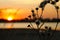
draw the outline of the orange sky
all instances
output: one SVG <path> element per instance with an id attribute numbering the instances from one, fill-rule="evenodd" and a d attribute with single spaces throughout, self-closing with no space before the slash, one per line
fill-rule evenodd
<path id="1" fill-rule="evenodd" d="M 0 12 L 0 20 L 2 18 L 6 19 L 11 16 L 13 19 L 22 19 L 28 16 L 28 15 L 31 15 L 31 10 L 34 9 L 35 7 L 38 7 L 39 5 L 43 0 L 0 0 L 0 8 L 1 10 L 0 11 L 2 11 L 2 12 Z M 55 8 L 51 4 L 47 4 L 46 7 L 45 6 L 44 13 L 43 13 L 43 18 L 56 18 L 57 16 L 56 16 L 56 11 Z M 41 9 L 39 9 L 39 14 L 41 14 Z M 60 6 L 60 2 L 57 3 L 58 6 Z M 59 9 L 59 13 L 60 13 L 60 9 Z M 18 13 L 15 15 L 16 12 Z M 52 14 L 52 15 L 51 15 Z M 60 15 L 60 14 L 59 15 Z"/>

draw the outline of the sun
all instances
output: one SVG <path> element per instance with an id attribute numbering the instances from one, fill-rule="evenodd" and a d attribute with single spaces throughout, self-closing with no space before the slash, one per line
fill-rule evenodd
<path id="1" fill-rule="evenodd" d="M 8 17 L 8 21 L 10 21 L 14 19 L 12 17 Z"/>

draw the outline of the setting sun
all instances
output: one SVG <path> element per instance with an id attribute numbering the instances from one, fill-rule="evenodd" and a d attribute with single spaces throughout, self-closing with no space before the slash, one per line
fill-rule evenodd
<path id="1" fill-rule="evenodd" d="M 14 19 L 12 17 L 8 17 L 8 21 L 10 21 Z"/>

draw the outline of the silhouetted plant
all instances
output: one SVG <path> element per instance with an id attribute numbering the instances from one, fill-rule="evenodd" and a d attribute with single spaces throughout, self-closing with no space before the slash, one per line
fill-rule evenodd
<path id="1" fill-rule="evenodd" d="M 51 27 L 49 27 L 49 31 L 52 30 Z"/>
<path id="2" fill-rule="evenodd" d="M 37 17 L 39 17 L 38 12 L 39 8 L 37 6 L 36 10 L 37 12 Z"/>
<path id="3" fill-rule="evenodd" d="M 37 12 L 39 8 L 36 8 Z"/>
<path id="4" fill-rule="evenodd" d="M 57 16 L 57 21 L 59 18 L 58 10 L 59 8 L 60 7 L 56 6 L 56 2 L 60 1 L 58 0 L 53 0 L 55 1 L 51 4 L 54 4 L 55 10 L 56 8 Z M 58 20 L 55 28 L 55 30 L 52 35 L 51 38 L 52 40 L 52 36 L 53 37 L 58 26 L 59 23 Z"/>
<path id="5" fill-rule="evenodd" d="M 54 1 L 52 1 L 51 4 L 55 5 L 57 3 Z"/>
<path id="6" fill-rule="evenodd" d="M 48 29 L 47 25 L 46 27 L 45 25 L 45 29 Z"/>
<path id="7" fill-rule="evenodd" d="M 60 0 L 55 0 L 55 2 L 58 2 Z"/>
<path id="8" fill-rule="evenodd" d="M 37 26 L 38 32 L 41 33 L 41 34 L 43 37 L 47 37 L 47 38 L 50 37 L 50 39 L 47 39 L 50 40 L 52 37 L 54 33 L 53 34 L 51 30 L 53 29 L 50 27 L 49 26 L 45 26 L 45 28 L 46 30 L 42 31 L 41 28 L 44 25 L 44 21 L 43 24 L 40 25 L 41 22 L 41 19 L 38 19 L 38 18 L 42 18 L 42 14 L 43 14 L 44 8 L 45 8 L 46 4 L 50 3 L 51 4 L 56 8 L 56 11 L 57 11 L 57 20 L 59 18 L 59 15 L 58 15 L 58 9 L 60 8 L 58 6 L 56 6 L 56 2 L 58 2 L 59 0 L 54 0 L 53 2 L 52 0 L 46 0 L 44 1 L 39 5 L 39 8 L 38 7 L 36 8 L 37 16 L 38 18 L 36 18 L 36 14 L 34 13 L 35 11 L 34 10 L 31 10 L 32 14 L 34 20 L 36 18 L 36 20 L 34 21 Z M 39 10 L 39 8 L 42 8 L 42 12 L 41 14 L 40 17 L 39 17 L 39 15 L 38 15 L 38 10 Z M 55 32 L 58 25 L 58 21 L 55 28 Z M 31 18 L 31 16 L 28 16 L 29 18 Z M 31 24 L 32 26 L 34 26 Z M 27 25 L 30 26 L 30 25 Z M 31 22 L 30 22 L 31 23 Z M 40 25 L 40 26 L 39 26 Z M 40 31 L 41 31 L 41 32 Z"/>
<path id="9" fill-rule="evenodd" d="M 34 10 L 31 10 L 32 13 L 34 13 Z"/>
<path id="10" fill-rule="evenodd" d="M 38 20 L 36 20 L 36 24 L 39 25 L 40 23 L 40 21 Z"/>
<path id="11" fill-rule="evenodd" d="M 43 1 L 39 6 L 40 8 L 44 8 L 47 3 L 47 1 Z"/>
<path id="12" fill-rule="evenodd" d="M 28 20 L 28 18 L 25 18 L 25 20 Z"/>
<path id="13" fill-rule="evenodd" d="M 56 10 L 58 10 L 60 8 L 57 6 L 55 6 Z"/>
<path id="14" fill-rule="evenodd" d="M 39 8 L 42 8 L 42 12 L 40 16 L 41 19 L 44 9 L 45 5 L 49 2 L 45 1 L 43 1 L 39 6 Z"/>
<path id="15" fill-rule="evenodd" d="M 40 22 L 41 21 L 37 20 L 35 21 L 38 29 L 39 29 L 39 26 Z"/>
<path id="16" fill-rule="evenodd" d="M 31 10 L 33 18 L 34 17 L 37 15 L 35 15 L 34 10 Z"/>
<path id="17" fill-rule="evenodd" d="M 31 27 L 29 24 L 27 27 Z"/>
<path id="18" fill-rule="evenodd" d="M 59 23 L 58 20 L 54 31 L 51 37 L 52 40 L 52 36 L 53 37 L 58 26 Z M 59 18 L 58 10 L 60 8 L 57 6 L 55 6 L 57 13 L 57 21 Z"/>
<path id="19" fill-rule="evenodd" d="M 31 19 L 31 15 L 27 16 Z"/>
<path id="20" fill-rule="evenodd" d="M 50 3 L 50 0 L 47 0 L 47 3 Z"/>

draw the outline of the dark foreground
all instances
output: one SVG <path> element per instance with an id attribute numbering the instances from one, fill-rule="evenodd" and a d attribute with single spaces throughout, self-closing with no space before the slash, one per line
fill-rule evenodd
<path id="1" fill-rule="evenodd" d="M 0 40 L 46 40 L 44 39 L 46 36 L 45 36 L 42 38 L 38 36 L 40 35 L 38 34 L 37 30 L 31 29 L 0 29 Z M 51 40 L 60 40 L 60 31 L 56 31 L 55 35 L 53 36 Z M 49 39 L 45 39 L 47 40 L 49 40 Z"/>

